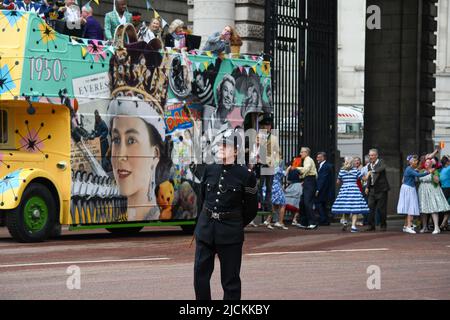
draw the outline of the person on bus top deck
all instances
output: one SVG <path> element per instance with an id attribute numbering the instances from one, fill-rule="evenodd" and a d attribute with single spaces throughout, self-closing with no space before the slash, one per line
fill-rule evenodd
<path id="1" fill-rule="evenodd" d="M 116 51 L 110 62 L 110 72 L 112 88 L 112 99 L 107 110 L 110 116 L 111 152 L 113 174 L 121 195 L 127 197 L 128 203 L 128 219 L 137 221 L 158 220 L 160 216 L 160 212 L 156 202 L 155 189 L 162 182 L 168 180 L 172 163 L 165 140 L 165 129 L 164 112 L 162 106 L 164 102 L 159 101 L 152 96 L 152 83 L 160 83 L 159 79 L 151 79 L 152 71 L 161 65 L 162 58 L 159 52 L 141 40 L 136 43 L 125 45 L 125 48 Z M 131 73 L 126 77 L 120 70 L 127 69 L 132 70 L 138 65 L 150 72 L 140 74 Z M 165 77 L 165 74 L 154 72 L 153 77 Z M 140 86 L 135 85 L 142 80 L 141 76 L 145 78 Z"/>
<path id="2" fill-rule="evenodd" d="M 175 49 L 181 50 L 185 48 L 186 48 L 186 33 L 183 28 L 184 27 L 184 23 L 183 21 L 179 19 L 175 19 L 169 26 L 168 31 L 168 33 L 165 37 L 164 42 L 165 47 L 169 47 Z"/>
<path id="3" fill-rule="evenodd" d="M 208 38 L 206 43 L 202 50 L 205 51 L 210 51 L 215 54 L 225 53 L 228 54 L 231 52 L 231 44 L 237 43 L 239 37 L 235 29 L 231 26 L 227 24 L 221 32 L 215 32 Z"/>
<path id="4" fill-rule="evenodd" d="M 244 227 L 255 218 L 257 211 L 257 194 L 256 179 L 252 171 L 241 165 L 235 163 L 238 149 L 240 149 L 241 137 L 235 130 L 230 129 L 221 134 L 222 142 L 216 155 L 216 164 L 207 165 L 202 180 L 202 187 L 200 196 L 203 203 L 203 208 L 199 215 L 195 230 L 196 246 L 194 272 L 194 287 L 197 300 L 211 300 L 210 280 L 214 267 L 215 254 L 217 253 L 220 260 L 222 285 L 224 292 L 223 299 L 228 300 L 239 300 L 241 296 L 241 287 L 240 272 L 242 253 L 242 247 L 244 239 Z M 237 139 L 237 144 L 233 144 L 235 135 Z"/>
<path id="5" fill-rule="evenodd" d="M 164 46 L 162 45 L 162 41 L 161 34 L 162 36 L 161 20 L 158 18 L 152 18 L 150 23 L 148 26 L 146 22 L 143 22 L 139 29 L 138 30 L 138 39 L 141 40 L 146 41 L 144 42 L 149 43 L 151 41 L 156 38 L 157 39 L 161 42 L 161 46 Z"/>
<path id="6" fill-rule="evenodd" d="M 105 20 L 104 24 L 105 34 L 106 40 L 112 40 L 114 37 L 115 31 L 118 26 L 122 24 L 131 23 L 132 19 L 132 14 L 127 11 L 127 0 L 117 0 L 115 4 L 115 8 L 113 11 L 109 12 L 105 15 Z"/>

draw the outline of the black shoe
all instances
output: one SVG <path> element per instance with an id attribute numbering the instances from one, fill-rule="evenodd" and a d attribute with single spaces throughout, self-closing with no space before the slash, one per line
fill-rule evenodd
<path id="1" fill-rule="evenodd" d="M 376 228 L 374 227 L 369 226 L 368 228 L 363 231 L 366 232 L 372 232 L 376 231 Z"/>
<path id="2" fill-rule="evenodd" d="M 328 222 L 324 222 L 326 223 L 321 223 L 318 225 L 323 226 L 328 226 L 331 224 Z"/>
<path id="3" fill-rule="evenodd" d="M 387 226 L 381 226 L 380 229 L 380 231 L 385 232 L 387 231 Z"/>

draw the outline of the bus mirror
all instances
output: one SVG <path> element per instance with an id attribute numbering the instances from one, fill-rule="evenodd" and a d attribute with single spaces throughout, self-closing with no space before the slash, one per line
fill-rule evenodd
<path id="1" fill-rule="evenodd" d="M 58 162 L 56 166 L 57 166 L 57 168 L 61 170 L 65 170 L 67 166 L 67 163 L 63 161 L 59 162 Z"/>

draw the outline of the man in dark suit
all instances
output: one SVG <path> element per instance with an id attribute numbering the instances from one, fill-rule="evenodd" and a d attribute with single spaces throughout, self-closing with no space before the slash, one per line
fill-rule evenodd
<path id="1" fill-rule="evenodd" d="M 257 211 L 257 193 L 256 178 L 254 174 L 244 166 L 235 163 L 236 155 L 241 139 L 238 138 L 238 148 L 234 145 L 234 136 L 225 133 L 215 160 L 223 159 L 222 164 L 212 164 L 206 166 L 202 181 L 201 197 L 203 201 L 203 207 L 198 219 L 195 231 L 196 245 L 194 272 L 194 287 L 197 300 L 211 300 L 210 280 L 214 269 L 215 253 L 219 257 L 221 273 L 221 281 L 224 292 L 223 300 L 241 300 L 241 286 L 240 273 L 244 235 L 244 227 L 255 218 Z"/>
<path id="2" fill-rule="evenodd" d="M 327 157 L 325 152 L 319 152 L 316 157 L 317 162 L 319 166 L 317 180 L 317 190 L 315 194 L 315 204 L 320 216 L 319 224 L 323 226 L 324 225 L 330 225 L 329 220 L 327 206 L 328 202 L 331 198 L 332 186 L 333 181 L 332 176 L 333 172 L 332 165 L 327 161 Z"/>
<path id="3" fill-rule="evenodd" d="M 370 210 L 369 221 L 369 227 L 365 231 L 375 231 L 375 217 L 377 210 L 379 210 L 380 216 L 380 231 L 386 231 L 387 225 L 386 221 L 387 219 L 387 199 L 390 188 L 386 175 L 386 165 L 384 161 L 378 158 L 378 149 L 371 149 L 369 152 L 369 158 L 370 162 L 368 166 L 367 182 L 367 186 L 365 191 L 368 196 L 368 203 Z"/>

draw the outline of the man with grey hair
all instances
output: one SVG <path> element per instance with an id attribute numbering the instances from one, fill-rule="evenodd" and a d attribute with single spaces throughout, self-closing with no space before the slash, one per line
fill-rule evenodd
<path id="1" fill-rule="evenodd" d="M 307 229 L 317 229 L 318 225 L 314 214 L 313 205 L 314 200 L 317 189 L 317 183 L 316 179 L 317 175 L 317 170 L 314 161 L 310 156 L 311 150 L 307 147 L 302 147 L 300 153 L 302 160 L 302 167 L 295 168 L 300 172 L 300 179 L 303 180 L 303 193 L 301 197 L 301 201 L 305 209 L 305 214 L 308 220 L 308 225 Z"/>
<path id="2" fill-rule="evenodd" d="M 81 23 L 83 24 L 83 33 L 82 37 L 88 39 L 104 40 L 104 32 L 102 27 L 98 21 L 93 17 L 93 10 L 89 3 L 82 7 L 81 17 L 82 17 Z"/>
<path id="3" fill-rule="evenodd" d="M 368 204 L 370 209 L 369 222 L 368 220 L 369 226 L 365 231 L 375 231 L 375 217 L 377 210 L 379 210 L 380 216 L 380 231 L 386 231 L 387 225 L 386 221 L 387 219 L 387 202 L 388 192 L 390 189 L 386 174 L 386 165 L 384 161 L 379 158 L 378 149 L 369 149 L 369 161 L 367 178 L 367 184 L 365 192 L 368 196 Z"/>

